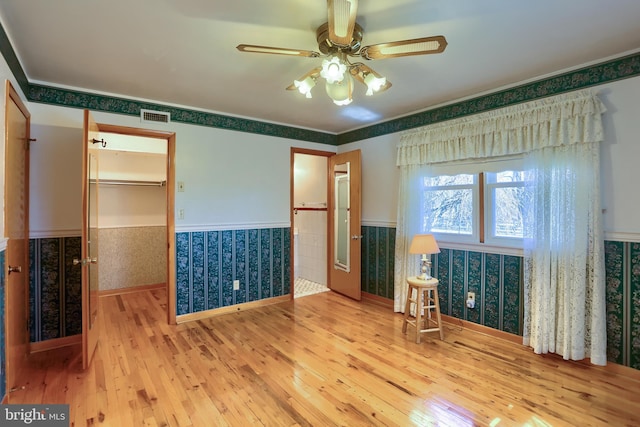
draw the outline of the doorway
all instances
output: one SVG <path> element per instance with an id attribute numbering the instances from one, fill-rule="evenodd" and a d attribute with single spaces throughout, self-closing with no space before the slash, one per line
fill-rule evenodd
<path id="1" fill-rule="evenodd" d="M 327 265 L 328 245 L 328 166 L 329 158 L 336 153 L 292 148 L 291 159 L 292 180 L 291 201 L 292 210 L 291 217 L 291 224 L 293 272 L 292 294 L 294 299 L 322 292 L 328 291 Z"/>
<path id="2" fill-rule="evenodd" d="M 100 295 L 110 295 L 140 290 L 166 287 L 167 279 L 167 227 L 166 191 L 167 139 L 100 132 L 100 136 L 107 144 L 101 148 L 98 168 L 100 201 L 98 211 L 100 269 L 98 278 Z"/>
<path id="3" fill-rule="evenodd" d="M 156 270 L 164 269 L 164 283 L 146 283 L 150 287 L 165 287 L 167 296 L 167 320 L 169 324 L 176 324 L 175 269 L 175 171 L 174 167 L 176 135 L 172 132 L 158 131 L 110 125 L 99 124 L 100 133 L 106 135 L 110 134 L 115 136 L 124 138 L 124 144 L 135 145 L 139 147 L 146 146 L 133 156 L 133 163 L 139 165 L 142 157 L 145 163 L 153 159 L 154 166 L 147 170 L 145 165 L 143 175 L 131 176 L 131 171 L 134 167 L 131 162 L 124 166 L 119 162 L 115 162 L 113 175 L 105 177 L 111 179 L 111 183 L 103 186 L 112 188 L 115 198 L 122 197 L 128 198 L 137 197 L 144 188 L 157 190 L 155 194 L 151 192 L 146 193 L 147 200 L 155 200 L 156 209 L 148 210 L 149 206 L 140 206 L 142 214 L 133 219 L 130 224 L 139 226 L 153 224 L 163 228 L 159 234 L 157 230 L 147 230 L 139 231 L 144 235 L 149 232 L 158 242 L 152 256 L 163 266 L 153 265 L 149 267 Z M 164 197 L 164 212 L 157 211 L 158 197 Z M 162 260 L 158 260 L 157 251 L 162 244 L 164 247 Z M 125 184 L 130 191 L 128 195 L 123 196 L 122 189 Z M 136 238 L 138 244 L 147 244 L 146 240 L 142 238 Z M 164 175 L 158 173 L 159 168 L 164 168 Z M 113 182 L 119 180 L 129 181 L 126 183 Z M 121 154 L 111 154 L 115 157 L 121 157 Z M 134 269 L 141 266 L 135 265 L 130 268 Z M 120 194 L 116 188 L 120 188 Z M 158 166 L 159 161 L 162 165 Z"/>

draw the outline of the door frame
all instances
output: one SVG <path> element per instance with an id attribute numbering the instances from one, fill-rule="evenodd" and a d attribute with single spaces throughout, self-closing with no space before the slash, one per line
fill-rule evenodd
<path id="1" fill-rule="evenodd" d="M 167 299 L 167 324 L 176 325 L 176 294 L 175 263 L 176 259 L 175 248 L 175 154 L 176 136 L 175 132 L 145 129 L 98 123 L 99 132 L 113 133 L 131 136 L 136 136 L 149 137 L 159 139 L 165 139 L 167 142 L 166 187 L 166 210 L 167 246 L 167 281 L 166 285 Z"/>
<path id="2" fill-rule="evenodd" d="M 329 173 L 329 158 L 336 155 L 336 152 L 332 152 L 317 150 L 291 147 L 290 154 L 290 242 L 291 240 L 290 249 L 290 300 L 294 299 L 295 286 L 294 267 L 295 263 L 294 240 L 294 197 L 295 175 L 294 167 L 296 154 L 303 154 L 327 158 L 327 186 L 332 183 Z M 327 277 L 327 285 L 330 289 L 329 266 L 329 247 L 327 243 L 327 263 L 326 267 Z M 326 232 L 326 237 L 329 238 L 329 222 L 327 217 Z M 329 197 L 329 187 L 327 187 L 327 197 Z M 327 215 L 331 214 L 327 210 Z"/>

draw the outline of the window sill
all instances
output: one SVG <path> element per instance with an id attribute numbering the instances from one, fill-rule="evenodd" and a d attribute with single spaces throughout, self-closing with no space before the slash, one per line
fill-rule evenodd
<path id="1" fill-rule="evenodd" d="M 491 245 L 490 244 L 472 243 L 448 242 L 442 240 L 438 240 L 438 244 L 440 248 L 443 248 L 457 250 L 473 251 L 487 253 L 504 255 L 519 256 L 521 257 L 525 254 L 522 248 L 511 247 Z"/>

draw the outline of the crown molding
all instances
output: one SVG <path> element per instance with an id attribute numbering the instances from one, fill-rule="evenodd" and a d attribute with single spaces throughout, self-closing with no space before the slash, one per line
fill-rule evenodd
<path id="1" fill-rule="evenodd" d="M 29 82 L 16 54 L 4 29 L 0 23 L 0 50 L 17 81 L 29 101 L 120 114 L 138 116 L 143 108 L 171 113 L 171 118 L 173 122 L 225 129 L 337 146 L 457 118 L 594 86 L 640 75 L 640 52 L 541 79 L 528 83 L 440 107 L 434 108 L 340 134 L 334 134 L 189 109 L 91 93 L 51 86 L 42 85 Z"/>

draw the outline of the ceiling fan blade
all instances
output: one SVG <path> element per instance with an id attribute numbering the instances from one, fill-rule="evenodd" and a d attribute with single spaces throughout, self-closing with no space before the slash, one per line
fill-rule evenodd
<path id="1" fill-rule="evenodd" d="M 328 0 L 328 16 L 329 40 L 334 44 L 341 46 L 349 46 L 353 37 L 353 33 L 356 21 L 357 8 L 358 4 L 357 0 Z"/>
<path id="2" fill-rule="evenodd" d="M 379 44 L 362 47 L 359 54 L 364 58 L 370 60 L 415 55 L 434 54 L 443 52 L 448 44 L 444 36 L 434 36 Z"/>
<path id="3" fill-rule="evenodd" d="M 295 49 L 253 45 L 241 44 L 236 47 L 239 51 L 243 52 L 258 53 L 262 53 L 284 55 L 292 56 L 309 57 L 319 57 L 322 55 L 320 53 L 313 51 Z"/>

